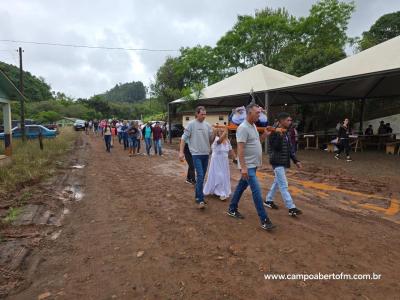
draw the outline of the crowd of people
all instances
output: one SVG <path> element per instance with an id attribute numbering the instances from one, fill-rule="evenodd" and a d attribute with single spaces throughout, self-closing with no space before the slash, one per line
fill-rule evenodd
<path id="1" fill-rule="evenodd" d="M 269 217 L 265 208 L 278 209 L 279 207 L 274 200 L 275 192 L 279 189 L 290 216 L 296 216 L 302 214 L 301 210 L 297 208 L 289 192 L 286 171 L 292 160 L 300 169 L 301 163 L 297 158 L 289 134 L 292 123 L 292 119 L 288 113 L 280 113 L 277 117 L 277 121 L 273 128 L 267 128 L 260 134 L 256 125 L 259 120 L 262 109 L 254 103 L 250 103 L 246 108 L 246 117 L 236 130 L 237 154 L 233 151 L 226 129 L 214 128 L 206 121 L 206 109 L 202 105 L 196 108 L 194 120 L 188 123 L 186 127 L 180 143 L 179 160 L 188 162 L 187 182 L 195 185 L 195 202 L 199 209 L 204 209 L 208 206 L 204 195 L 215 195 L 224 201 L 231 196 L 231 183 L 229 163 L 229 157 L 236 163 L 241 173 L 241 177 L 234 191 L 227 209 L 227 214 L 234 218 L 241 219 L 245 218 L 239 211 L 239 203 L 244 191 L 250 186 L 252 193 L 253 201 L 263 229 L 272 230 L 275 226 Z M 275 178 L 268 194 L 264 200 L 257 176 L 257 169 L 262 166 L 262 143 L 268 137 L 268 150 L 271 164 L 274 171 Z M 204 183 L 210 157 L 211 152 L 211 159 L 206 183 Z"/>
<path id="2" fill-rule="evenodd" d="M 127 151 L 130 157 L 138 155 L 144 155 L 146 154 L 151 157 L 152 153 L 151 149 L 154 148 L 154 155 L 163 156 L 163 142 L 168 134 L 166 125 L 162 126 L 160 122 L 149 122 L 143 125 L 136 121 L 117 120 L 113 119 L 108 120 L 104 119 L 105 120 L 92 120 L 85 122 L 85 130 L 86 134 L 90 134 L 92 132 L 95 136 L 104 137 L 105 148 L 107 152 L 111 153 L 111 150 L 117 143 L 123 146 L 123 149 Z M 141 152 L 142 140 L 145 144 L 145 154 Z"/>

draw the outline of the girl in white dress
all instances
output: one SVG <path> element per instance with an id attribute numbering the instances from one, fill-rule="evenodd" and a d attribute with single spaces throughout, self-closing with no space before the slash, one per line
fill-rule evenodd
<path id="1" fill-rule="evenodd" d="M 227 131 L 223 129 L 217 129 L 215 139 L 212 145 L 212 152 L 211 161 L 208 174 L 207 180 L 204 189 L 204 195 L 214 195 L 219 196 L 222 201 L 226 200 L 230 196 L 231 192 L 230 172 L 229 161 L 229 154 L 235 159 L 235 154 L 233 150 L 229 140 L 227 136 Z"/>

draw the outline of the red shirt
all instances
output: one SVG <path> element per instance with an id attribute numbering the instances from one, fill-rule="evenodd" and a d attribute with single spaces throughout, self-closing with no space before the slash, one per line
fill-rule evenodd
<path id="1" fill-rule="evenodd" d="M 157 140 L 162 139 L 163 135 L 162 133 L 162 129 L 161 127 L 157 127 L 157 126 L 153 128 L 153 140 Z"/>

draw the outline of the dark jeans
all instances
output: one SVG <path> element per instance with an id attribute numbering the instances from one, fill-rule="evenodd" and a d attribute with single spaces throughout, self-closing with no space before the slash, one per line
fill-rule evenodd
<path id="1" fill-rule="evenodd" d="M 262 222 L 268 217 L 263 205 L 262 192 L 258 180 L 256 176 L 256 172 L 257 168 L 248 168 L 248 173 L 249 179 L 245 180 L 241 178 L 236 188 L 231 201 L 229 208 L 231 211 L 235 211 L 238 209 L 238 205 L 241 197 L 244 191 L 250 186 L 252 193 L 253 201 L 259 217 L 261 222 Z"/>
<path id="2" fill-rule="evenodd" d="M 126 151 L 129 147 L 129 145 L 128 136 L 123 136 L 124 151 L 125 149 Z"/>
<path id="3" fill-rule="evenodd" d="M 145 138 L 146 149 L 147 155 L 150 155 L 150 151 L 152 146 L 152 139 L 150 138 Z"/>
<path id="4" fill-rule="evenodd" d="M 121 132 L 119 132 L 118 135 L 119 144 L 121 144 L 122 138 L 123 133 Z"/>
<path id="5" fill-rule="evenodd" d="M 338 150 L 337 154 L 341 154 L 344 151 L 347 157 L 348 156 L 350 155 L 350 148 L 349 139 L 340 139 L 340 141 L 338 145 Z"/>
<path id="6" fill-rule="evenodd" d="M 106 147 L 106 151 L 109 152 L 110 152 L 111 148 L 111 135 L 104 135 L 104 138 Z"/>
<path id="7" fill-rule="evenodd" d="M 193 158 L 190 152 L 188 144 L 185 144 L 184 152 L 185 158 L 186 161 L 188 165 L 187 178 L 188 181 L 195 182 L 196 178 L 195 177 L 195 169 L 193 161 Z"/>
<path id="8" fill-rule="evenodd" d="M 204 202 L 204 197 L 203 190 L 204 180 L 208 165 L 209 155 L 193 155 L 193 161 L 197 176 L 196 181 L 195 194 L 195 198 L 197 203 Z"/>

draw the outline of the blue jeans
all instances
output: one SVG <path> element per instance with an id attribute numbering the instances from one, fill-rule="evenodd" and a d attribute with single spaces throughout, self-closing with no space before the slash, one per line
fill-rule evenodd
<path id="1" fill-rule="evenodd" d="M 294 208 L 296 207 L 290 194 L 288 190 L 288 183 L 285 172 L 285 168 L 282 166 L 278 166 L 280 167 L 275 167 L 274 170 L 275 176 L 274 181 L 266 198 L 266 201 L 268 201 L 272 202 L 277 189 L 278 188 L 279 188 L 281 195 L 286 207 L 289 209 Z"/>
<path id="2" fill-rule="evenodd" d="M 137 146 L 137 138 L 135 137 L 129 137 L 128 140 L 130 149 L 131 148 L 136 148 Z"/>
<path id="3" fill-rule="evenodd" d="M 204 200 L 203 188 L 204 180 L 208 165 L 209 155 L 193 155 L 193 161 L 197 176 L 196 180 L 195 193 L 195 198 L 197 203 L 203 202 Z"/>
<path id="4" fill-rule="evenodd" d="M 151 138 L 145 138 L 146 149 L 147 155 L 150 155 L 150 151 L 152 146 L 152 142 Z"/>
<path id="5" fill-rule="evenodd" d="M 161 157 L 162 153 L 162 144 L 161 139 L 157 139 L 159 140 L 154 140 L 155 153 L 157 156 L 157 152 Z"/>
<path id="6" fill-rule="evenodd" d="M 241 178 L 236 188 L 231 201 L 229 208 L 231 211 L 235 211 L 238 209 L 238 205 L 241 197 L 244 191 L 250 186 L 254 203 L 256 209 L 261 222 L 262 222 L 268 217 L 263 205 L 262 192 L 258 180 L 256 176 L 256 172 L 257 168 L 248 168 L 248 175 L 249 179 L 245 180 Z"/>

